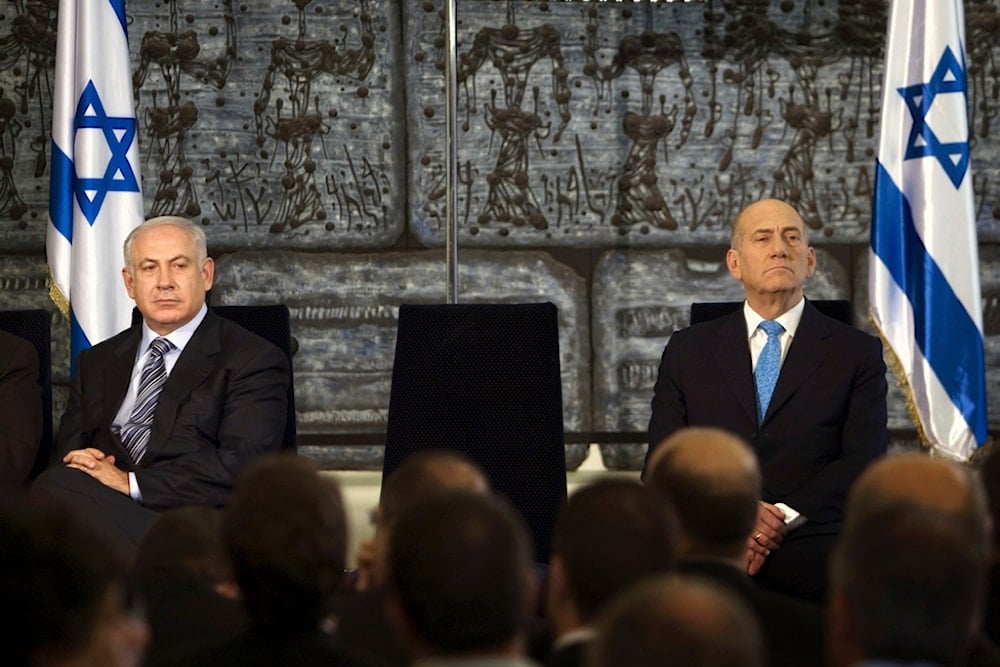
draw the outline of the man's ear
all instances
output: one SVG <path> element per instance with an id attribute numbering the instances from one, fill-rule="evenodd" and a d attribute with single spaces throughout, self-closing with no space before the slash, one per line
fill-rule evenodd
<path id="1" fill-rule="evenodd" d="M 212 288 L 214 281 L 214 261 L 210 256 L 204 260 L 201 270 L 201 272 L 204 288 L 206 292 Z"/>
<path id="2" fill-rule="evenodd" d="M 549 601 L 558 601 L 564 599 L 568 592 L 568 583 L 564 561 L 560 555 L 552 555 L 546 579 L 546 593 Z"/>
<path id="3" fill-rule="evenodd" d="M 122 275 L 125 287 L 129 297 L 135 300 L 135 290 L 134 279 L 131 273 L 127 267 L 122 268 Z"/>
<path id="4" fill-rule="evenodd" d="M 741 280 L 741 276 L 740 259 L 738 251 L 732 248 L 727 250 L 726 257 L 726 265 L 731 275 L 737 280 Z"/>

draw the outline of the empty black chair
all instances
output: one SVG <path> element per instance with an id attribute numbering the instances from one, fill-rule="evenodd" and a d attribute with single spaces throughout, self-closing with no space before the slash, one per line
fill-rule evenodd
<path id="1" fill-rule="evenodd" d="M 566 495 L 566 481 L 557 310 L 553 303 L 495 304 L 400 305 L 388 414 L 383 471 L 383 482 L 409 454 L 421 449 L 443 448 L 460 450 L 479 464 L 486 473 L 494 490 L 508 497 L 525 518 L 533 533 L 537 562 L 548 562 L 555 514 Z"/>
<path id="2" fill-rule="evenodd" d="M 730 313 L 743 306 L 743 301 L 728 301 L 726 302 L 695 302 L 691 304 L 690 313 L 690 323 L 695 324 L 700 322 L 709 321 Z M 810 299 L 809 302 L 825 315 L 849 324 L 853 326 L 853 313 L 850 300 L 814 300 Z"/>
<path id="3" fill-rule="evenodd" d="M 42 389 L 43 414 L 42 438 L 29 479 L 33 479 L 48 466 L 53 452 L 52 362 L 51 349 L 51 313 L 45 309 L 0 310 L 0 329 L 33 343 L 37 353 L 39 362 L 39 374 L 38 381 Z"/>
<path id="4" fill-rule="evenodd" d="M 232 321 L 273 344 L 285 353 L 289 361 L 290 380 L 288 390 L 288 412 L 282 449 L 296 451 L 297 431 L 294 392 L 294 378 L 292 374 L 292 363 L 295 350 L 294 341 L 291 335 L 289 308 L 282 304 L 264 304 L 262 305 L 238 305 L 210 306 L 213 312 Z M 137 309 L 133 309 L 132 320 L 134 325 L 141 320 L 141 314 Z"/>

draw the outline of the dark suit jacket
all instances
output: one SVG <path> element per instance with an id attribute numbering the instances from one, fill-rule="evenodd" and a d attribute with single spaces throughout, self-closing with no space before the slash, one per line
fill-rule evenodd
<path id="1" fill-rule="evenodd" d="M 223 505 L 236 477 L 248 461 L 259 454 L 281 448 L 286 419 L 289 372 L 287 356 L 276 347 L 234 323 L 209 311 L 174 365 L 158 402 L 146 454 L 136 467 L 118 437 L 110 429 L 125 395 L 141 337 L 141 325 L 135 326 L 81 353 L 67 408 L 60 424 L 56 444 L 58 462 L 67 451 L 92 446 L 116 457 L 118 468 L 135 473 L 145 506 L 157 510 L 189 504 Z"/>
<path id="2" fill-rule="evenodd" d="M 43 415 L 42 390 L 38 382 L 39 368 L 38 354 L 30 342 L 4 331 L 0 331 L 0 490 L 23 488 L 27 483 L 41 443 Z"/>
<path id="3" fill-rule="evenodd" d="M 736 567 L 721 561 L 697 560 L 682 560 L 678 565 L 678 570 L 681 574 L 701 577 L 713 582 L 733 594 L 747 606 L 758 620 L 766 646 L 768 659 L 767 664 L 771 667 L 800 667 L 806 665 L 821 664 L 824 653 L 824 619 L 820 608 L 781 594 L 762 589 L 755 585 L 748 575 Z"/>
<path id="4" fill-rule="evenodd" d="M 763 474 L 763 500 L 770 502 L 785 502 L 811 521 L 797 531 L 799 535 L 827 524 L 839 524 L 848 487 L 868 463 L 885 452 L 888 442 L 885 368 L 880 340 L 824 315 L 807 301 L 798 329 L 788 351 L 763 424 L 757 425 L 755 395 L 744 310 L 673 333 L 664 351 L 655 387 L 649 428 L 650 452 L 667 436 L 686 425 L 722 427 L 748 440 L 756 452 Z"/>

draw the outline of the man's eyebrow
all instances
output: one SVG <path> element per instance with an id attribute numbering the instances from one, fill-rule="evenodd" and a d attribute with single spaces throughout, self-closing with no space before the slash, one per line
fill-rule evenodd
<path id="1" fill-rule="evenodd" d="M 179 260 L 191 261 L 191 257 L 185 254 L 178 254 L 167 259 L 166 262 L 173 263 Z M 139 263 L 142 264 L 149 262 L 155 263 L 161 260 L 151 257 L 144 257 L 139 260 Z"/>

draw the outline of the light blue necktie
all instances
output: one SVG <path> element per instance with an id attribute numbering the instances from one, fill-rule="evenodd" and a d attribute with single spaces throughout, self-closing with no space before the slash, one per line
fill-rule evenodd
<path id="1" fill-rule="evenodd" d="M 143 458 L 150 435 L 150 430 L 159 396 L 165 386 L 167 375 L 163 355 L 174 346 L 165 338 L 156 338 L 151 342 L 149 356 L 142 369 L 136 401 L 127 423 L 122 426 L 120 433 L 121 439 L 136 464 Z"/>
<path id="2" fill-rule="evenodd" d="M 759 356 L 754 373 L 754 377 L 757 399 L 758 423 L 762 423 L 774 390 L 780 372 L 781 362 L 781 346 L 779 338 L 781 333 L 785 331 L 784 327 L 776 321 L 770 320 L 764 320 L 758 325 L 767 335 L 767 340 Z"/>

